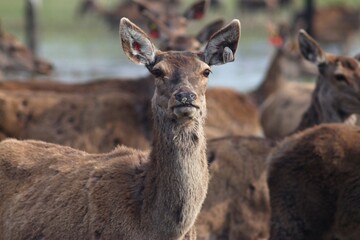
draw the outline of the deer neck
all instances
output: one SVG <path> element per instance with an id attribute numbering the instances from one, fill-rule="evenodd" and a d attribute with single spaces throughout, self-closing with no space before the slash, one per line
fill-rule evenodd
<path id="1" fill-rule="evenodd" d="M 162 236 L 152 236 L 152 239 L 176 239 L 186 233 L 194 223 L 206 195 L 208 182 L 208 168 L 206 158 L 206 142 L 203 128 L 205 116 L 195 119 L 190 123 L 178 122 L 174 119 L 170 119 L 162 112 L 156 109 L 153 103 L 154 129 L 152 147 L 150 155 L 150 162 L 145 181 L 145 187 L 143 196 L 142 221 L 143 226 L 146 226 L 149 230 L 156 229 Z"/>
<path id="2" fill-rule="evenodd" d="M 267 71 L 264 79 L 260 86 L 254 91 L 252 93 L 257 104 L 257 105 L 261 105 L 262 102 L 273 93 L 280 88 L 280 87 L 284 81 L 282 77 L 281 70 L 281 60 L 283 56 L 283 52 L 281 49 L 277 49 L 276 52 L 271 61 L 271 63 Z"/>
<path id="3" fill-rule="evenodd" d="M 320 76 L 317 81 L 317 85 L 312 95 L 312 100 L 310 105 L 306 112 L 304 113 L 301 121 L 299 126 L 296 131 L 300 131 L 310 127 L 324 123 L 344 123 L 353 124 L 356 119 L 355 115 L 345 113 L 339 108 L 337 103 L 333 96 L 334 93 L 331 92 L 331 88 L 324 77 Z"/>

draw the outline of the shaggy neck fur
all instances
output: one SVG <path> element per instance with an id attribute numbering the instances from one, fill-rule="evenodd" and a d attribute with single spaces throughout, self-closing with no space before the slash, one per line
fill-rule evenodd
<path id="1" fill-rule="evenodd" d="M 331 86 L 326 82 L 329 81 L 325 79 L 321 75 L 318 80 L 318 83 L 313 93 L 311 103 L 308 109 L 304 114 L 301 122 L 299 126 L 296 131 L 301 131 L 307 128 L 323 123 L 346 123 L 353 124 L 353 120 L 356 119 L 355 115 L 348 114 L 339 109 L 338 105 L 336 101 L 332 95 L 334 94 L 331 90 Z"/>
<path id="2" fill-rule="evenodd" d="M 206 158 L 206 142 L 203 127 L 204 123 L 205 111 L 194 119 L 185 121 L 181 120 L 171 119 L 166 115 L 164 111 L 153 102 L 154 132 L 150 162 L 148 173 L 145 180 L 144 199 L 143 206 L 141 214 L 147 218 L 142 218 L 141 224 L 148 229 L 149 234 L 155 229 L 160 235 L 151 236 L 149 239 L 181 239 L 190 229 L 199 213 L 207 191 L 208 179 L 208 170 Z M 206 110 L 206 105 L 201 107 Z"/>

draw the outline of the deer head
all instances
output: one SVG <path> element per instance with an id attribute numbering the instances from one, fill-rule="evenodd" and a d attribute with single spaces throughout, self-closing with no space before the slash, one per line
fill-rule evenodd
<path id="1" fill-rule="evenodd" d="M 355 113 L 360 114 L 360 66 L 359 62 L 360 58 L 359 55 L 354 57 L 337 56 L 326 52 L 320 47 L 318 43 L 303 30 L 300 30 L 298 38 L 301 52 L 305 59 L 317 65 L 319 73 L 319 76 L 317 86 L 318 91 L 322 91 L 319 101 L 322 101 L 324 105 L 330 105 L 345 117 Z"/>
<path id="2" fill-rule="evenodd" d="M 177 51 L 172 51 L 164 52 L 157 49 L 143 31 L 124 17 L 120 23 L 120 36 L 123 49 L 128 58 L 137 64 L 145 65 L 155 78 L 155 91 L 152 103 L 153 107 L 154 115 L 160 115 L 166 118 L 171 119 L 175 122 L 182 121 L 186 121 L 197 118 L 204 118 L 206 111 L 205 94 L 211 65 L 218 65 L 233 61 L 240 35 L 240 21 L 234 20 L 228 25 L 220 30 L 211 37 L 203 51 L 195 52 L 185 51 L 181 52 Z"/>
<path id="3" fill-rule="evenodd" d="M 139 5 L 140 12 L 147 18 L 149 22 L 148 26 L 151 38 L 160 39 L 160 50 L 183 50 L 196 49 L 200 48 L 202 42 L 205 36 L 207 37 L 206 42 L 211 35 L 223 26 L 223 21 L 219 20 L 212 23 L 202 30 L 196 38 L 187 34 L 187 30 L 188 22 L 194 20 L 199 20 L 203 18 L 207 9 L 208 1 L 204 0 L 195 3 L 191 6 L 181 15 L 173 9 L 168 8 L 164 13 L 157 13 L 148 8 L 141 0 L 132 0 Z"/>
<path id="4" fill-rule="evenodd" d="M 37 57 L 26 47 L 14 37 L 10 34 L 0 30 L 0 59 L 2 59 L 0 63 L 1 64 L 0 69 L 3 69 L 5 73 L 10 72 L 8 73 L 17 72 L 23 72 L 44 74 L 48 74 L 52 72 L 53 66 L 45 61 Z"/>

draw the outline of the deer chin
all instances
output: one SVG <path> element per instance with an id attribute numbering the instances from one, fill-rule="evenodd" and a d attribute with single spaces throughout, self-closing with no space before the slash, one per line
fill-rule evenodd
<path id="1" fill-rule="evenodd" d="M 192 119 L 195 115 L 196 113 L 199 109 L 199 107 L 194 105 L 186 104 L 187 105 L 183 104 L 185 105 L 179 105 L 172 107 L 173 112 L 178 119 L 183 118 L 187 118 Z"/>

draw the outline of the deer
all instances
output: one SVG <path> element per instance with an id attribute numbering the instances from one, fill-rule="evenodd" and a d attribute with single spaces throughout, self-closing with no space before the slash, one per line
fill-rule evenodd
<path id="1" fill-rule="evenodd" d="M 50 75 L 53 70 L 53 65 L 47 61 L 34 55 L 30 49 L 29 49 L 11 34 L 3 30 L 0 25 L 0 78 L 7 78 L 11 76 L 16 77 L 20 77 L 23 75 L 31 75 L 35 74 Z"/>
<path id="2" fill-rule="evenodd" d="M 195 239 L 196 235 L 193 226 L 207 192 L 208 176 L 208 168 L 206 154 L 206 142 L 203 129 L 206 113 L 206 102 L 205 93 L 211 66 L 224 64 L 233 61 L 240 36 L 240 22 L 235 19 L 212 36 L 203 51 L 161 51 L 156 48 L 144 31 L 126 18 L 122 18 L 120 22 L 119 33 L 123 50 L 129 59 L 137 64 L 144 65 L 155 77 L 155 90 L 151 105 L 153 113 L 154 135 L 151 150 L 145 152 L 121 146 L 108 153 L 100 154 L 91 154 L 68 147 L 34 140 L 19 140 L 11 139 L 0 142 L 1 180 L 4 184 L 1 196 L 1 208 L 0 233 L 5 238 L 17 239 L 32 238 L 63 239 L 69 238 L 136 239 Z"/>
<path id="3" fill-rule="evenodd" d="M 292 134 L 281 141 L 268 138 L 233 136 L 208 140 L 208 156 L 210 179 L 207 196 L 197 220 L 198 239 L 265 239 L 269 237 L 271 228 L 271 239 L 322 239 L 318 236 L 311 238 L 291 229 L 304 230 L 303 234 L 313 231 L 321 231 L 319 225 L 307 225 L 304 231 L 305 221 L 296 221 L 306 217 L 310 222 L 312 216 L 316 215 L 323 204 L 319 202 L 313 210 L 305 209 L 300 207 L 295 210 L 294 201 L 299 201 L 296 206 L 305 206 L 315 192 L 311 190 L 307 191 L 304 180 L 309 171 L 315 174 L 322 174 L 322 170 L 319 171 L 319 166 L 312 164 L 305 168 L 306 164 L 302 157 L 312 153 L 314 158 L 322 154 L 321 145 L 328 146 L 327 155 L 332 156 L 342 156 L 337 150 L 338 143 L 332 144 L 335 140 L 324 136 L 320 133 L 312 134 L 317 140 L 312 141 L 308 134 L 302 133 L 314 131 L 305 129 L 321 128 L 325 124 L 340 124 L 345 127 L 354 124 L 354 114 L 358 114 L 360 110 L 360 63 L 358 56 L 352 57 L 339 56 L 325 52 L 312 37 L 302 30 L 298 35 L 299 47 L 304 58 L 317 65 L 319 73 L 311 103 L 297 129 Z M 329 189 L 334 189 L 336 180 L 331 180 L 324 175 L 324 184 L 330 184 Z M 331 220 L 331 216 L 327 215 L 316 222 L 320 223 Z M 309 186 L 319 180 L 318 176 L 308 181 Z M 302 143 L 292 144 L 303 135 L 308 137 L 302 137 Z M 315 152 L 308 148 L 303 147 L 312 145 Z M 323 142 L 317 149 L 316 141 Z M 287 150 L 296 151 L 300 149 L 295 155 Z M 301 215 L 293 215 L 294 211 Z M 334 205 L 331 209 L 336 209 Z"/>
<path id="4" fill-rule="evenodd" d="M 298 239 L 355 239 L 359 237 L 359 229 L 355 227 L 356 215 L 346 215 L 353 205 L 351 198 L 355 198 L 357 182 L 353 177 L 354 167 L 358 159 L 358 146 L 357 142 L 359 129 L 355 127 L 349 127 L 342 125 L 321 125 L 287 138 L 274 150 L 269 158 L 269 172 L 268 181 L 272 211 L 271 224 L 271 239 L 281 239 L 285 238 Z M 327 123 L 352 120 L 353 114 L 359 114 L 360 92 L 360 65 L 357 58 L 338 57 L 325 52 L 313 41 L 309 41 L 302 32 L 302 40 L 306 46 L 302 52 L 309 60 L 317 64 L 324 76 L 332 73 L 332 77 L 320 87 L 316 87 L 315 91 L 324 91 L 328 94 L 319 99 L 318 97 L 308 113 L 304 114 L 303 125 L 311 121 L 317 122 L 322 121 Z M 285 178 L 287 182 L 286 190 L 281 183 Z M 321 107 L 324 103 L 328 107 Z"/>
<path id="5" fill-rule="evenodd" d="M 281 138 L 293 132 L 300 123 L 302 115 L 306 110 L 310 104 L 311 100 L 311 95 L 315 85 L 312 83 L 299 82 L 299 79 L 304 77 L 313 78 L 317 75 L 317 68 L 301 56 L 298 43 L 291 32 L 288 25 L 282 23 L 277 25 L 269 24 L 268 29 L 270 35 L 269 39 L 271 43 L 275 47 L 275 51 L 273 55 L 263 81 L 256 89 L 249 93 L 251 97 L 256 103 L 260 112 L 260 119 L 262 128 L 266 137 L 276 139 Z"/>

